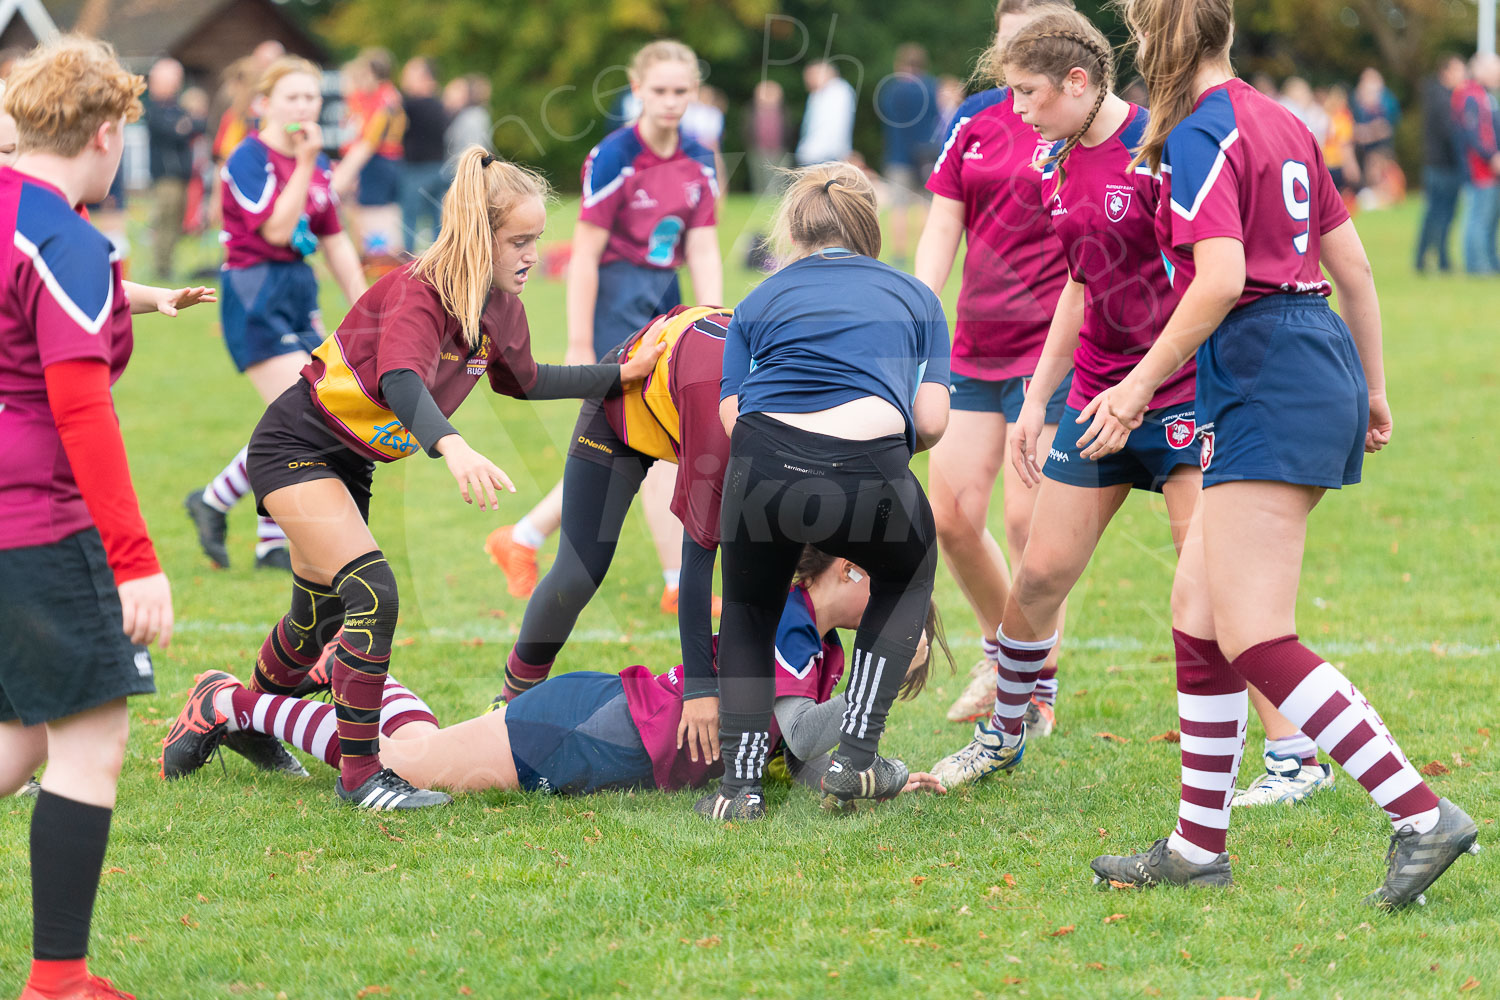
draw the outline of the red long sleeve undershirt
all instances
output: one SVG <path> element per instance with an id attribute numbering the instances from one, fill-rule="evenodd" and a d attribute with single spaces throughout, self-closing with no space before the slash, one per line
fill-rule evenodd
<path id="1" fill-rule="evenodd" d="M 107 560 L 118 584 L 162 572 L 132 486 L 125 449 L 110 392 L 110 365 L 98 359 L 78 359 L 51 364 L 44 371 L 49 405 L 76 482 L 105 547 Z"/>

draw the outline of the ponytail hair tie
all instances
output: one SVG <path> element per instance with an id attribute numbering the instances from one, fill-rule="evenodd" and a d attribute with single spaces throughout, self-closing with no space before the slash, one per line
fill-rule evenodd
<path id="1" fill-rule="evenodd" d="M 829 179 L 823 186 L 824 193 L 829 193 L 831 187 L 841 181 L 837 177 Z"/>
<path id="2" fill-rule="evenodd" d="M 493 155 L 487 153 L 481 156 L 480 165 L 482 170 L 487 168 L 496 162 L 497 158 Z"/>

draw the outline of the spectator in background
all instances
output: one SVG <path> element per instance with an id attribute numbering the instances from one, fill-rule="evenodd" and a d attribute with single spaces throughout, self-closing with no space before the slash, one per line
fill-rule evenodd
<path id="1" fill-rule="evenodd" d="M 882 127 L 884 156 L 883 169 L 892 212 L 890 253 L 893 265 L 904 271 L 910 243 L 910 226 L 913 209 L 919 215 L 929 196 L 925 186 L 937 153 L 939 120 L 937 82 L 927 71 L 927 53 L 920 45 L 907 42 L 896 49 L 893 74 L 877 84 L 875 102 Z M 921 230 L 922 220 L 919 216 L 915 225 Z"/>
<path id="2" fill-rule="evenodd" d="M 1360 75 L 1351 104 L 1354 126 L 1355 152 L 1364 186 L 1379 191 L 1385 182 L 1384 174 L 1394 163 L 1394 147 L 1395 130 L 1400 118 L 1400 110 L 1395 98 L 1386 86 L 1380 71 L 1368 66 Z"/>
<path id="3" fill-rule="evenodd" d="M 1354 118 L 1349 106 L 1347 90 L 1342 86 L 1336 85 L 1329 88 L 1324 104 L 1329 124 L 1327 134 L 1323 144 L 1324 160 L 1336 187 L 1351 212 L 1355 205 L 1355 196 L 1361 177 L 1354 147 Z"/>
<path id="4" fill-rule="evenodd" d="M 1463 181 L 1461 146 L 1452 111 L 1453 94 L 1468 78 L 1464 61 L 1456 55 L 1450 54 L 1440 60 L 1437 71 L 1422 82 L 1421 93 L 1423 148 L 1423 166 L 1422 185 L 1425 206 L 1415 258 L 1415 268 L 1419 273 L 1425 270 L 1428 250 L 1436 250 L 1438 271 L 1450 272 L 1449 235 Z"/>
<path id="5" fill-rule="evenodd" d="M 187 187 L 187 204 L 183 225 L 185 234 L 200 235 L 206 227 L 206 213 L 207 195 L 212 185 L 213 164 L 210 154 L 210 143 L 206 134 L 207 124 L 210 119 L 210 98 L 206 91 L 200 87 L 193 86 L 185 89 L 179 99 L 185 114 L 202 124 L 200 130 L 191 143 L 192 168 Z"/>
<path id="6" fill-rule="evenodd" d="M 1328 115 L 1316 98 L 1310 85 L 1302 77 L 1292 76 L 1283 81 L 1280 102 L 1310 129 L 1320 146 L 1326 142 L 1329 125 Z"/>
<path id="7" fill-rule="evenodd" d="M 958 110 L 967 96 L 967 91 L 963 81 L 949 73 L 938 78 L 938 124 L 937 135 L 941 137 L 950 134 Z"/>
<path id="8" fill-rule="evenodd" d="M 179 100 L 184 81 L 184 69 L 176 59 L 162 58 L 149 68 L 144 116 L 149 140 L 149 166 L 153 189 L 153 274 L 165 284 L 172 284 L 175 248 L 182 236 L 187 199 L 187 185 L 193 174 L 193 140 L 204 131 L 204 123 L 191 117 L 183 108 Z"/>
<path id="9" fill-rule="evenodd" d="M 1254 89 L 1273 100 L 1280 100 L 1280 94 L 1273 77 L 1268 73 L 1261 71 L 1253 74 L 1250 78 L 1250 82 Z"/>
<path id="10" fill-rule="evenodd" d="M 431 222 L 432 239 L 436 238 L 440 228 L 440 206 L 448 182 L 444 175 L 444 166 L 447 155 L 445 137 L 450 118 L 439 95 L 439 87 L 434 64 L 422 56 L 408 61 L 403 68 L 401 82 L 402 103 L 407 125 L 403 146 L 400 193 L 403 230 L 407 246 L 415 248 L 423 244 L 419 231 L 424 222 Z"/>
<path id="11" fill-rule="evenodd" d="M 789 161 L 786 141 L 787 127 L 783 87 L 774 80 L 764 79 L 755 86 L 750 112 L 746 117 L 746 143 L 750 182 L 753 191 L 758 195 L 779 193 L 781 186 L 777 171 L 787 166 Z"/>
<path id="12" fill-rule="evenodd" d="M 393 59 L 386 49 L 368 48 L 342 69 L 349 141 L 343 146 L 341 159 L 333 172 L 333 189 L 342 198 L 353 195 L 356 205 L 354 220 L 367 269 L 386 266 L 403 248 L 399 191 L 406 121 L 400 94 L 392 82 Z"/>
<path id="13" fill-rule="evenodd" d="M 689 104 L 678 124 L 682 134 L 696 140 L 713 153 L 721 198 L 727 191 L 728 177 L 723 158 L 722 149 L 727 99 L 723 92 L 706 84 L 700 84 L 695 100 Z"/>
<path id="14" fill-rule="evenodd" d="M 445 133 L 446 160 L 445 175 L 451 181 L 458 156 L 470 145 L 478 145 L 493 153 L 493 127 L 489 109 L 491 86 L 489 79 L 479 74 L 471 74 L 453 79 L 443 90 L 443 104 L 449 115 L 449 123 Z"/>
<path id="15" fill-rule="evenodd" d="M 1477 54 L 1470 63 L 1470 78 L 1455 89 L 1452 98 L 1452 113 L 1462 148 L 1467 202 L 1462 239 L 1465 268 L 1469 274 L 1492 274 L 1500 272 L 1500 259 L 1497 255 L 1497 227 L 1500 223 L 1500 185 L 1497 181 L 1500 164 L 1500 110 L 1493 92 L 1500 87 L 1500 57 L 1493 54 Z"/>
<path id="16" fill-rule="evenodd" d="M 816 61 L 804 68 L 804 83 L 809 91 L 795 157 L 798 167 L 848 159 L 853 149 L 852 142 L 856 105 L 856 96 L 853 87 L 840 76 L 835 66 L 829 61 Z"/>

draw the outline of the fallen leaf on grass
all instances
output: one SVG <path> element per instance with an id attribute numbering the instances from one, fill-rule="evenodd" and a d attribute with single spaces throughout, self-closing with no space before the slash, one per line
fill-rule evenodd
<path id="1" fill-rule="evenodd" d="M 1075 925 L 1066 925 L 1058 928 L 1049 935 L 1053 937 L 1058 937 L 1070 934 L 1075 930 Z"/>
<path id="2" fill-rule="evenodd" d="M 1451 770 L 1439 761 L 1434 760 L 1423 766 L 1420 770 L 1422 774 L 1428 777 L 1449 774 Z"/>
<path id="3" fill-rule="evenodd" d="M 1130 889 L 1136 888 L 1136 884 L 1132 883 L 1122 882 L 1111 879 L 1109 883 L 1112 888 L 1117 890 Z"/>
<path id="4" fill-rule="evenodd" d="M 200 892 L 197 896 L 197 901 L 200 903 L 208 903 L 209 901 L 208 897 Z"/>
<path id="5" fill-rule="evenodd" d="M 1101 840 L 1106 838 L 1108 832 L 1105 828 L 1097 828 L 1098 835 Z"/>
<path id="6" fill-rule="evenodd" d="M 1102 971 L 1106 968 L 1104 964 L 1099 962 L 1087 962 L 1087 968 L 1097 971 Z"/>
<path id="7" fill-rule="evenodd" d="M 188 914 L 185 914 L 180 917 L 180 921 L 183 926 L 190 928 L 195 928 L 198 926 L 197 922 L 192 920 Z"/>
<path id="8" fill-rule="evenodd" d="M 362 1000 L 368 996 L 381 995 L 387 995 L 391 993 L 391 987 L 383 985 L 370 985 L 362 988 L 356 994 L 356 1000 Z"/>
<path id="9" fill-rule="evenodd" d="M 1260 1000 L 1261 995 L 1261 991 L 1258 990 L 1256 994 L 1252 997 L 1234 996 L 1220 996 L 1217 1000 Z"/>
<path id="10" fill-rule="evenodd" d="M 395 842 L 404 842 L 402 837 L 392 834 L 384 823 L 380 823 L 378 827 L 381 833 L 385 835 L 389 839 Z"/>
<path id="11" fill-rule="evenodd" d="M 491 609 L 487 611 L 487 616 L 496 619 L 503 619 L 508 618 L 508 612 L 502 609 Z"/>
<path id="12" fill-rule="evenodd" d="M 473 994 L 473 990 L 465 984 L 459 988 L 458 993 L 463 996 L 469 996 Z"/>
<path id="13" fill-rule="evenodd" d="M 1002 879 L 1008 887 L 1016 887 L 1017 882 L 1014 876 L 1010 873 L 1005 873 L 1002 877 Z"/>
<path id="14" fill-rule="evenodd" d="M 698 939 L 695 943 L 697 947 L 704 948 L 712 948 L 718 946 L 722 940 L 719 935 L 713 935 L 708 937 Z"/>
<path id="15" fill-rule="evenodd" d="M 460 644 L 463 646 L 476 648 L 484 645 L 484 639 L 481 637 L 474 637 L 474 638 L 462 640 Z"/>
<path id="16" fill-rule="evenodd" d="M 1019 984 L 1025 981 L 1024 979 L 1017 977 L 1004 977 L 1000 982 L 1004 984 L 1011 985 Z"/>
<path id="17" fill-rule="evenodd" d="M 1147 742 L 1157 742 L 1180 743 L 1181 739 L 1179 731 L 1170 729 L 1166 731 L 1150 738 Z"/>
<path id="18" fill-rule="evenodd" d="M 841 975 L 837 970 L 830 970 L 828 973 L 828 978 L 837 978 Z"/>
<path id="19" fill-rule="evenodd" d="M 1459 992 L 1469 991 L 1477 988 L 1482 984 L 1475 977 L 1471 976 L 1459 987 Z"/>
<path id="20" fill-rule="evenodd" d="M 1489 738 L 1491 733 L 1490 729 L 1486 727 L 1482 727 L 1477 730 L 1478 735 L 1481 735 L 1482 737 Z"/>
<path id="21" fill-rule="evenodd" d="M 1122 913 L 1115 913 L 1104 918 L 1103 923 L 1108 924 L 1122 920 L 1126 918 L 1126 915 Z"/>
<path id="22" fill-rule="evenodd" d="M 112 867 L 104 871 L 104 875 L 117 874 L 122 874 L 127 873 L 125 869 L 118 867 Z"/>
<path id="23" fill-rule="evenodd" d="M 413 645 L 416 641 L 414 637 L 404 637 L 399 639 L 395 640 L 394 645 L 405 647 Z"/>
<path id="24" fill-rule="evenodd" d="M 1105 740 L 1123 744 L 1131 742 L 1128 738 L 1121 737 L 1110 732 L 1098 732 L 1095 737 Z"/>
<path id="25" fill-rule="evenodd" d="M 920 886 L 927 880 L 926 876 L 919 875 L 911 878 L 912 885 Z"/>
<path id="26" fill-rule="evenodd" d="M 1184 950 L 1180 950 L 1180 954 L 1184 961 L 1191 961 L 1191 955 L 1188 951 Z"/>
<path id="27" fill-rule="evenodd" d="M 1462 768 L 1471 766 L 1469 762 L 1465 761 L 1459 752 L 1453 752 L 1452 757 L 1454 764 L 1459 767 Z"/>

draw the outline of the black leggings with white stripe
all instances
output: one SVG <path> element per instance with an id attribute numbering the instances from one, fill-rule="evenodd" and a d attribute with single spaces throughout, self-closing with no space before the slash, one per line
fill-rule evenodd
<path id="1" fill-rule="evenodd" d="M 774 696 L 775 633 L 799 555 L 807 543 L 853 562 L 869 576 L 871 596 L 855 638 L 840 747 L 856 771 L 872 764 L 888 712 L 917 648 L 930 601 L 937 555 L 932 510 L 919 483 L 908 467 L 912 452 L 902 436 L 857 442 L 804 431 L 753 412 L 740 417 L 733 432 L 722 510 L 723 613 L 718 647 L 721 733 L 725 795 L 760 780 L 766 758 Z"/>

